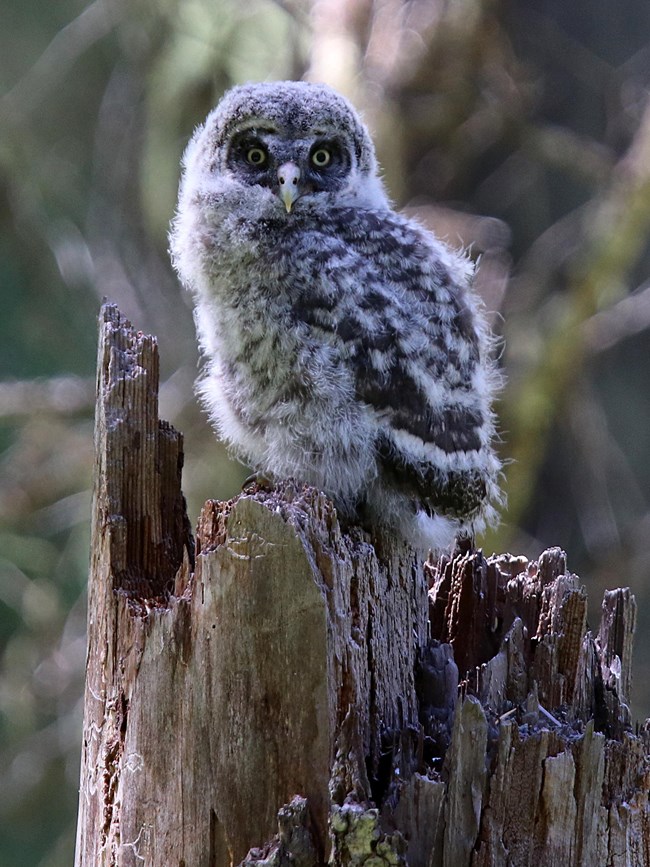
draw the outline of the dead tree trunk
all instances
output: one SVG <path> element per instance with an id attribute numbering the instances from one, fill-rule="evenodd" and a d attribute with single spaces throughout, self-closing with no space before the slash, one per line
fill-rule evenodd
<path id="1" fill-rule="evenodd" d="M 199 520 L 195 553 L 181 491 L 182 437 L 157 417 L 157 344 L 134 329 L 109 305 L 101 313 L 86 693 L 76 864 L 223 867 L 231 865 L 408 865 L 415 867 L 463 867 L 467 865 L 650 865 L 649 765 L 647 729 L 632 733 L 627 705 L 635 601 L 627 589 L 606 593 L 599 633 L 586 631 L 586 595 L 559 550 L 546 551 L 537 562 L 471 553 L 421 567 L 412 551 L 354 530 L 343 534 L 331 503 L 320 493 L 288 482 L 269 492 L 254 487 L 230 502 L 207 502 Z"/>

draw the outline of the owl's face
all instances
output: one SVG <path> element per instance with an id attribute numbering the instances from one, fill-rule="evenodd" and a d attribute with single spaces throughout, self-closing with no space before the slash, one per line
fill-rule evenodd
<path id="1" fill-rule="evenodd" d="M 287 216 L 335 203 L 342 206 L 375 207 L 386 204 L 386 197 L 378 176 L 373 144 L 364 125 L 348 102 L 329 87 L 299 82 L 275 82 L 237 87 L 228 92 L 195 135 L 186 152 L 185 161 L 187 175 L 203 182 L 209 189 L 214 182 L 221 193 L 229 193 L 235 202 L 246 196 L 249 204 L 262 202 Z"/>
<path id="2" fill-rule="evenodd" d="M 303 131 L 289 123 L 285 126 L 277 126 L 269 121 L 236 131 L 227 143 L 226 165 L 232 176 L 247 185 L 259 185 L 267 188 L 280 198 L 288 214 L 299 198 L 308 194 L 316 194 L 339 191 L 346 186 L 353 163 L 353 154 L 345 137 L 325 128 Z"/>

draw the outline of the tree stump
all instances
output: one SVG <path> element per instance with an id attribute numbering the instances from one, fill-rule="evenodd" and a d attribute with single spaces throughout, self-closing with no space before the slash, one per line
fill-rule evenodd
<path id="1" fill-rule="evenodd" d="M 76 864 L 223 867 L 242 865 L 463 867 L 467 865 L 650 865 L 648 728 L 633 733 L 627 704 L 636 603 L 627 589 L 607 592 L 598 633 L 586 630 L 586 594 L 557 548 L 546 552 L 538 560 L 467 552 L 422 565 L 415 552 L 389 539 L 373 539 L 357 528 L 341 529 L 334 507 L 321 493 L 288 480 L 270 491 L 253 484 L 231 502 L 207 501 L 199 520 L 195 550 L 181 490 L 182 437 L 157 416 L 158 359 L 155 339 L 134 331 L 114 306 L 106 305 L 101 312 L 88 626 L 88 653 Z"/>

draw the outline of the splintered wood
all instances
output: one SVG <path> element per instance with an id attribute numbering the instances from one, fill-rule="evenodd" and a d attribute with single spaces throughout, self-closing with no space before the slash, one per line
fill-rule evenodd
<path id="1" fill-rule="evenodd" d="M 432 623 L 438 624 L 440 640 L 450 643 L 466 672 L 459 685 L 467 703 L 476 696 L 485 714 L 478 734 L 487 740 L 488 781 L 485 786 L 481 772 L 464 785 L 474 792 L 474 807 L 481 820 L 471 856 L 456 863 L 476 865 L 650 865 L 650 826 L 648 808 L 650 777 L 647 737 L 632 735 L 628 708 L 632 639 L 636 616 L 635 600 L 627 589 L 606 592 L 598 635 L 586 630 L 586 595 L 577 577 L 567 572 L 565 555 L 556 548 L 545 552 L 536 564 L 511 556 L 486 559 L 477 553 L 428 567 L 432 582 L 430 597 Z M 452 864 L 445 851 L 425 864 Z M 448 767 L 448 792 L 456 788 L 457 773 Z M 462 593 L 462 586 L 473 586 L 474 594 Z"/>
<path id="2" fill-rule="evenodd" d="M 269 490 L 253 484 L 231 502 L 206 502 L 198 526 L 195 553 L 181 491 L 182 437 L 158 418 L 156 341 L 134 331 L 113 306 L 101 314 L 87 673 L 76 864 L 223 867 L 343 865 L 433 867 L 650 865 L 648 728 L 633 732 L 628 705 L 635 601 L 627 589 L 606 593 L 600 627 L 594 634 L 587 629 L 585 591 L 558 549 L 546 551 L 536 563 L 508 555 L 488 558 L 474 551 L 422 565 L 413 551 L 355 528 L 340 528 L 334 507 L 320 492 L 287 481 Z"/>

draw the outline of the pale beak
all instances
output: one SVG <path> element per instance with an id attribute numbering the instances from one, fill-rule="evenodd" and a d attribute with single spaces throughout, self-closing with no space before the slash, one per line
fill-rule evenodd
<path id="1" fill-rule="evenodd" d="M 294 203 L 300 195 L 299 181 L 300 179 L 300 170 L 296 164 L 292 162 L 287 162 L 279 167 L 278 172 L 279 190 L 281 198 L 285 206 L 287 213 L 290 213 Z"/>

